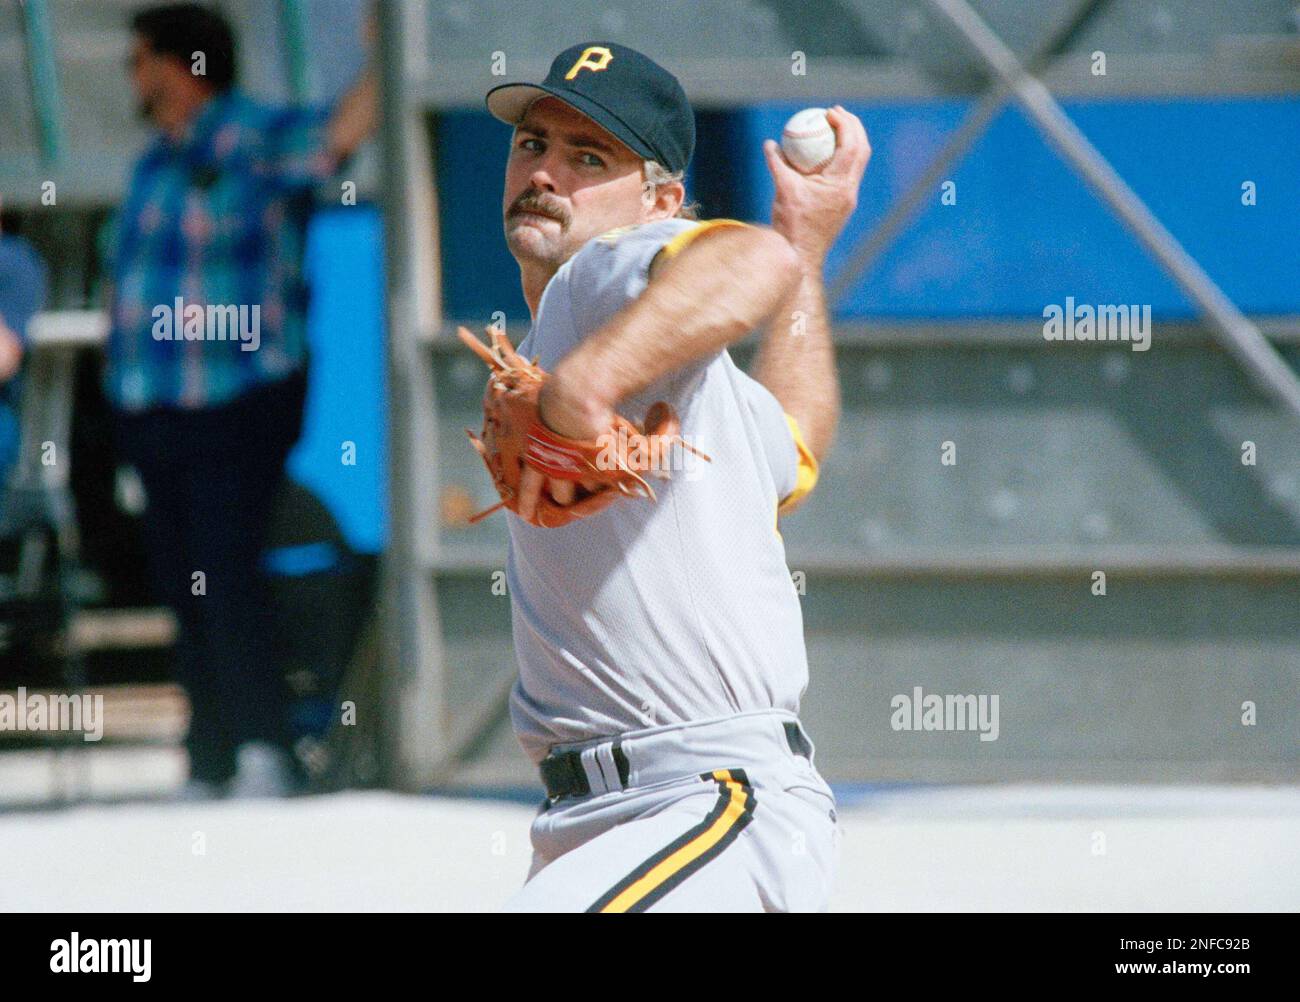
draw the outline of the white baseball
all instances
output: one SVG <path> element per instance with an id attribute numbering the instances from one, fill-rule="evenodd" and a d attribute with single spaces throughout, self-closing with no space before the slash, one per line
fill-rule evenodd
<path id="1" fill-rule="evenodd" d="M 826 116 L 826 108 L 809 108 L 800 111 L 790 118 L 784 127 L 781 139 L 781 148 L 786 159 L 796 170 L 806 174 L 817 172 L 831 160 L 836 148 L 836 135 Z"/>

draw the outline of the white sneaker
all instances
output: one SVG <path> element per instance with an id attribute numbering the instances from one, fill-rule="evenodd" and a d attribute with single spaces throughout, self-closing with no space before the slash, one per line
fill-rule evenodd
<path id="1" fill-rule="evenodd" d="M 286 752 L 267 742 L 253 741 L 239 746 L 236 757 L 237 772 L 228 785 L 227 796 L 234 799 L 273 798 L 288 797 L 295 792 L 297 786 L 290 758 Z"/>

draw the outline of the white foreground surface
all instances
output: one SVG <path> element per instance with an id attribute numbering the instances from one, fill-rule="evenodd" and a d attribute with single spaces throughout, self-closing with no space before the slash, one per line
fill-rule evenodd
<path id="1" fill-rule="evenodd" d="M 360 792 L 282 802 L 93 806 L 0 814 L 0 850 L 7 865 L 0 881 L 0 911 L 495 910 L 520 885 L 528 867 L 530 806 L 499 801 Z M 1300 910 L 1300 787 L 1065 787 L 1013 786 L 891 790 L 843 800 L 844 843 L 834 910 Z"/>

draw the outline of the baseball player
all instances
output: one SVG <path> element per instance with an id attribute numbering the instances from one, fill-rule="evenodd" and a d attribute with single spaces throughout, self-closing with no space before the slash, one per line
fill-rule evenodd
<path id="1" fill-rule="evenodd" d="M 639 420 L 656 401 L 674 408 L 684 437 L 711 459 L 659 483 L 656 499 L 623 499 L 561 527 L 541 527 L 532 517 L 541 499 L 570 505 L 585 486 L 525 465 L 509 518 L 508 582 L 519 671 L 511 702 L 512 723 L 525 752 L 539 765 L 548 799 L 531 826 L 533 862 L 528 882 L 506 907 L 523 911 L 821 910 L 827 906 L 839 838 L 833 796 L 814 766 L 812 744 L 796 713 L 808 679 L 801 610 L 776 523 L 811 491 L 838 420 L 839 398 L 821 276 L 826 252 L 852 212 L 871 148 L 859 119 L 837 106 L 828 113 L 839 143 L 833 160 L 817 175 L 796 173 L 770 140 L 764 151 L 777 188 L 772 229 L 728 220 L 695 221 L 681 181 L 695 145 L 693 112 L 677 79 L 649 58 L 617 43 L 581 43 L 559 54 L 542 84 L 508 83 L 487 93 L 489 111 L 514 127 L 503 198 L 505 236 L 517 261 L 533 325 L 518 350 L 550 373 L 536 402 L 547 441 L 595 440 L 617 412 Z M 767 324 L 751 377 L 736 367 L 725 346 Z"/>

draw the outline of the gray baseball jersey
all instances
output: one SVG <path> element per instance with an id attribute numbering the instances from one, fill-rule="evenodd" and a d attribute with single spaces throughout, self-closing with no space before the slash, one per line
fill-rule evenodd
<path id="1" fill-rule="evenodd" d="M 619 405 L 620 413 L 639 421 L 651 403 L 664 399 L 678 411 L 686 439 L 712 458 L 708 464 L 683 451 L 671 481 L 654 481 L 659 500 L 628 499 L 562 528 L 537 528 L 508 513 L 510 540 L 507 574 L 520 675 L 511 699 L 512 724 L 528 756 L 540 762 L 549 747 L 642 729 L 767 710 L 796 713 L 808 679 L 801 610 L 776 524 L 778 508 L 811 489 L 817 465 L 773 395 L 737 367 L 725 349 L 679 370 Z M 544 291 L 532 328 L 518 350 L 548 369 L 646 289 L 650 264 L 660 251 L 671 257 L 706 229 L 735 221 L 696 222 L 672 219 L 616 230 L 592 240 L 558 270 Z"/>

